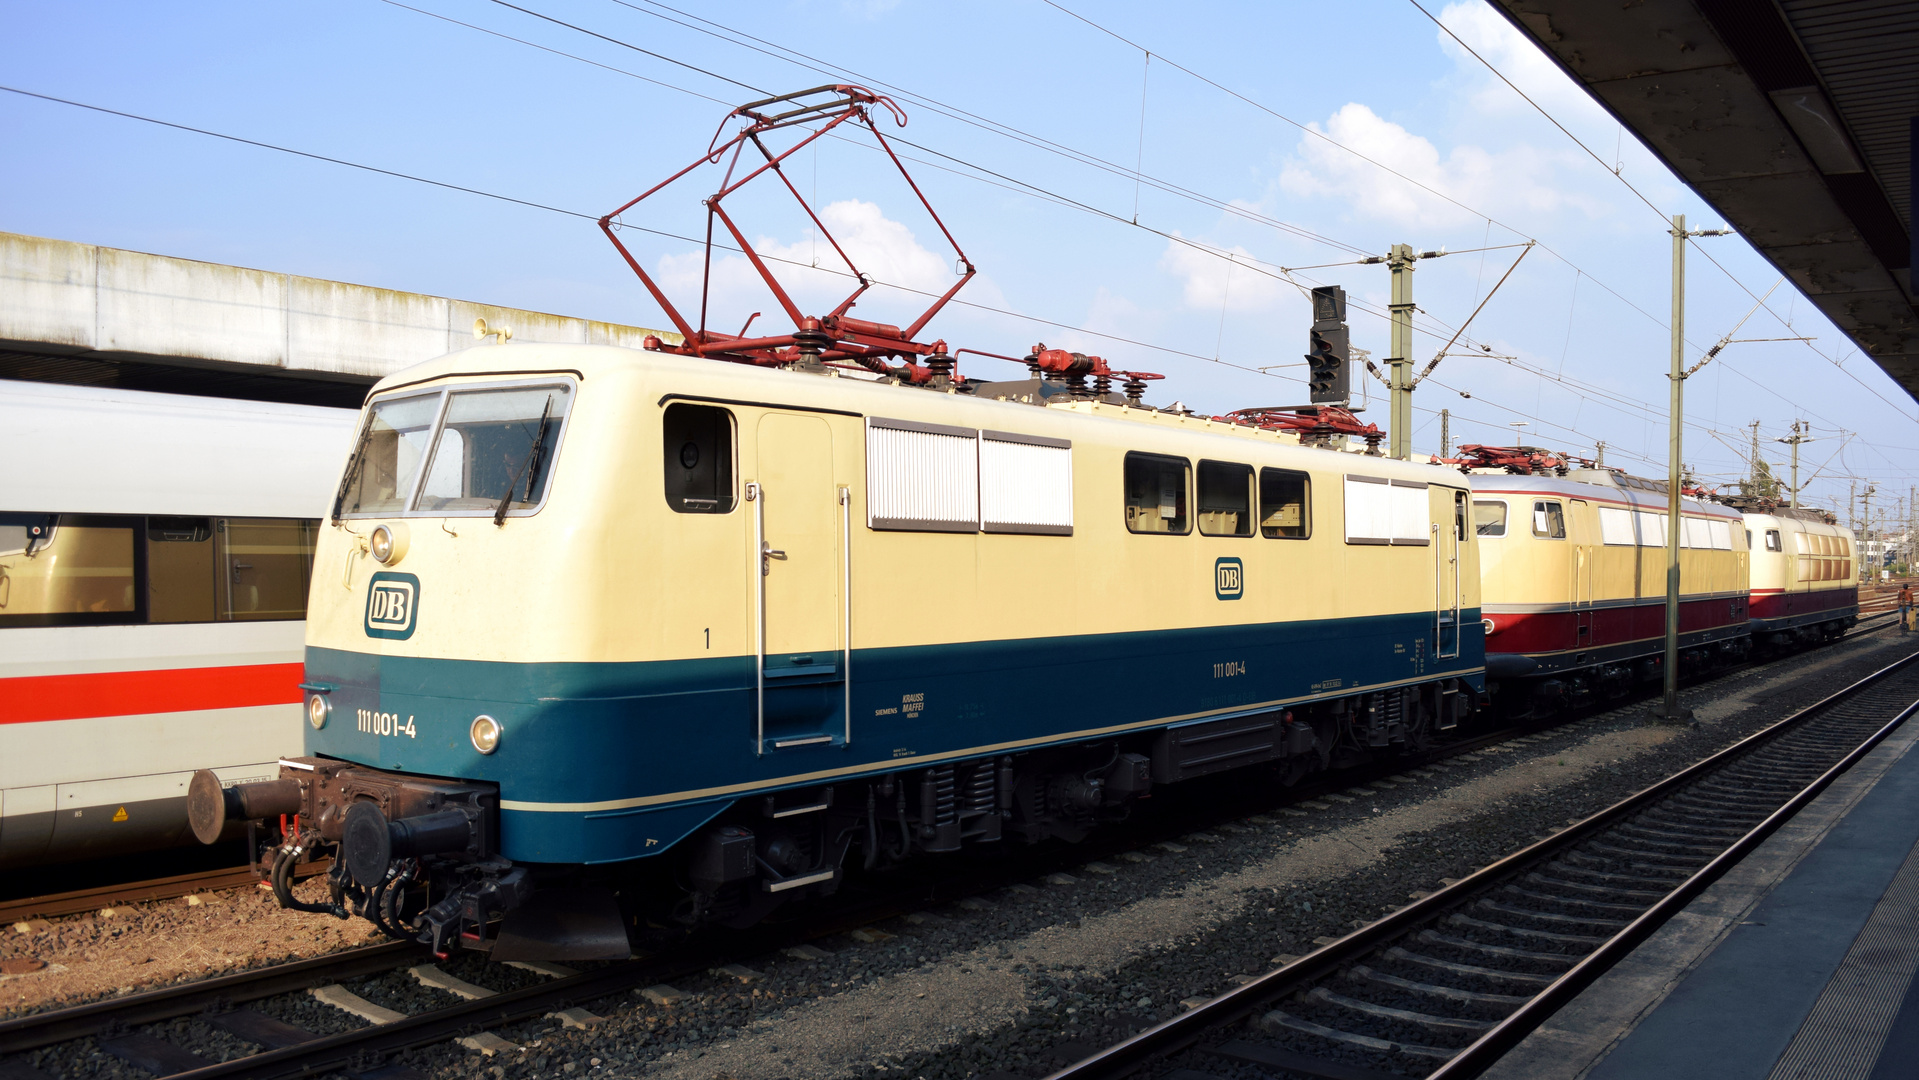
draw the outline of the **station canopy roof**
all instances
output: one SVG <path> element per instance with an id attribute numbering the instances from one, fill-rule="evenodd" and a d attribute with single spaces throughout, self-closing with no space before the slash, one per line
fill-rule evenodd
<path id="1" fill-rule="evenodd" d="M 1912 290 L 1915 134 L 1919 129 L 1919 4 L 1906 0 L 1659 0 L 1598 4 L 1585 0 L 1490 0 L 1497 9 L 1542 48 L 1772 263 L 1908 393 L 1919 399 L 1919 313 Z"/>

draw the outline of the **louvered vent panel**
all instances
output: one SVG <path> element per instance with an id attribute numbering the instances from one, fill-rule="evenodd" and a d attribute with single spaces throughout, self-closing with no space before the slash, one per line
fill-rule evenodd
<path id="1" fill-rule="evenodd" d="M 979 446 L 980 464 L 980 503 L 983 529 L 989 532 L 1071 534 L 1073 524 L 1073 486 L 1071 445 L 1055 445 L 995 438 L 995 433 L 986 432 Z"/>
<path id="2" fill-rule="evenodd" d="M 978 441 L 976 433 L 962 429 L 931 429 L 930 425 L 903 426 L 876 418 L 869 420 L 867 434 L 867 500 L 870 528 L 962 532 L 976 532 L 979 524 Z"/>

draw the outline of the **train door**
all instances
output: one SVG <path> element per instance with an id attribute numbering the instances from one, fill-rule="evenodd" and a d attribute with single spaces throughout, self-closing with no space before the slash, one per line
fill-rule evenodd
<path id="1" fill-rule="evenodd" d="M 1583 649 L 1592 645 L 1593 633 L 1594 566 L 1597 518 L 1591 504 L 1585 500 L 1573 499 L 1571 503 L 1571 518 L 1570 537 L 1573 551 L 1572 570 L 1573 579 L 1571 591 L 1576 621 L 1575 647 Z"/>
<path id="2" fill-rule="evenodd" d="M 832 430 L 821 417 L 771 412 L 758 421 L 755 480 L 747 486 L 756 534 L 758 649 L 755 731 L 756 755 L 843 742 L 849 733 L 845 708 L 845 599 L 848 515 L 845 490 L 834 483 Z"/>
<path id="3" fill-rule="evenodd" d="M 1436 590 L 1435 656 L 1440 659 L 1456 658 L 1460 652 L 1462 596 L 1460 544 L 1464 541 L 1468 518 L 1468 495 L 1464 492 L 1436 486 L 1431 490 L 1441 494 L 1433 508 L 1440 524 L 1435 530 Z M 1450 507 L 1443 501 L 1450 494 Z"/>

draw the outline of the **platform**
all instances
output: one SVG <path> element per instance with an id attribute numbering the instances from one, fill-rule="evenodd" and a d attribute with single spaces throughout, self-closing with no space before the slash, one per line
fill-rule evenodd
<path id="1" fill-rule="evenodd" d="M 1888 1080 L 1919 1075 L 1919 813 L 1919 717 L 1902 727 L 1675 918 L 1483 1075 L 1498 1080 L 1803 1080 Z"/>

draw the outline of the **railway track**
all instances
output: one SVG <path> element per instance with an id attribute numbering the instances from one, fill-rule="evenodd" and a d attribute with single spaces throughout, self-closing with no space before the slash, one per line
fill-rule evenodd
<path id="1" fill-rule="evenodd" d="M 251 867 L 236 866 L 47 894 L 0 902 L 0 922 L 52 917 L 96 910 L 117 905 L 178 898 L 217 890 L 246 887 L 262 880 L 260 874 Z M 296 881 L 326 872 L 331 864 L 330 858 L 298 865 L 293 873 Z"/>
<path id="2" fill-rule="evenodd" d="M 1272 1075 L 1358 1080 L 1413 1076 L 1452 1080 L 1475 1076 L 1658 928 L 1919 709 L 1919 653 L 1915 653 L 1621 802 L 1276 970 L 1052 1074 L 1049 1080 L 1102 1080 L 1178 1067 L 1181 1078 L 1239 1075 L 1250 1065 Z"/>
<path id="3" fill-rule="evenodd" d="M 218 977 L 0 1022 L 0 1080 L 47 1080 L 25 1055 L 33 1051 L 88 1038 L 103 1052 L 159 1076 L 190 1080 L 280 1077 L 334 1072 L 360 1080 L 406 1080 L 421 1074 L 387 1059 L 401 1051 L 461 1039 L 472 1049 L 495 1053 L 513 1046 L 485 1030 L 523 1020 L 550 1017 L 570 1026 L 590 1026 L 600 1020 L 578 1006 L 710 970 L 735 960 L 804 944 L 807 940 L 847 931 L 922 905 L 924 889 L 912 889 L 865 901 L 798 927 L 760 929 L 697 942 L 670 954 L 644 956 L 583 971 L 553 963 L 512 963 L 538 979 L 516 989 L 497 991 L 461 979 L 435 965 L 425 947 L 409 942 L 391 942 L 323 957 Z M 345 985 L 349 980 L 408 970 L 420 983 L 464 1000 L 409 1016 L 359 997 Z M 246 1006 L 282 995 L 308 995 L 369 1023 L 358 1030 L 327 1034 L 306 1030 Z M 260 1049 L 249 1055 L 219 1062 L 142 1027 L 188 1018 Z"/>

